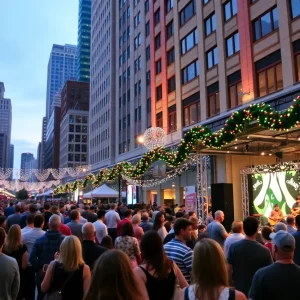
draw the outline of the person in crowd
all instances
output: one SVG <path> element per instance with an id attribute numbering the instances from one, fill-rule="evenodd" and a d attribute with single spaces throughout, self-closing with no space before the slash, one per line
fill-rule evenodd
<path id="1" fill-rule="evenodd" d="M 258 270 L 255 274 L 252 283 L 249 294 L 249 298 L 254 300 L 277 299 L 295 299 L 299 298 L 299 292 L 296 287 L 300 281 L 300 267 L 294 264 L 293 259 L 295 247 L 295 240 L 293 236 L 287 232 L 280 230 L 273 236 L 275 263 L 271 265 Z"/>
<path id="2" fill-rule="evenodd" d="M 18 294 L 20 285 L 20 281 L 19 268 L 17 261 L 13 258 L 4 254 L 3 251 L 3 247 L 5 243 L 6 237 L 6 233 L 4 229 L 0 227 L 0 279 L 1 277 L 0 284 L 0 299 L 7 300 L 13 300 L 17 299 Z"/>
<path id="3" fill-rule="evenodd" d="M 106 251 L 96 262 L 94 266 L 90 286 L 86 296 L 85 296 L 84 300 L 105 300 L 109 299 L 120 300 L 147 300 L 147 295 L 143 294 L 137 282 L 136 278 L 130 265 L 130 262 L 126 254 L 121 251 L 115 250 L 110 251 Z"/>
<path id="4" fill-rule="evenodd" d="M 82 242 L 82 252 L 83 258 L 86 264 L 92 269 L 92 267 L 94 263 L 107 249 L 103 247 L 96 244 L 95 241 L 95 237 L 96 233 L 95 231 L 95 227 L 93 223 L 88 222 L 83 225 L 82 230 L 83 241 Z"/>
<path id="5" fill-rule="evenodd" d="M 43 212 L 44 218 L 44 225 L 43 230 L 46 231 L 48 230 L 48 225 L 50 217 L 53 215 L 51 211 L 50 210 L 50 205 L 49 203 L 45 203 L 44 206 L 44 214 Z"/>
<path id="6" fill-rule="evenodd" d="M 198 234 L 199 219 L 193 216 L 189 218 L 189 222 L 190 221 L 192 225 L 192 229 L 191 240 L 187 242 L 187 246 L 188 246 L 192 249 L 194 249 L 194 247 L 198 240 Z"/>
<path id="7" fill-rule="evenodd" d="M 163 213 L 162 212 L 158 212 L 156 215 L 155 220 L 153 226 L 153 230 L 157 231 L 162 240 L 163 241 L 168 234 L 168 233 L 164 225 L 165 219 L 165 217 Z"/>
<path id="8" fill-rule="evenodd" d="M 84 213 L 83 211 L 82 216 L 86 219 L 88 220 L 86 221 L 93 223 L 97 221 L 97 215 L 91 211 L 90 206 L 86 205 L 84 207 Z"/>
<path id="9" fill-rule="evenodd" d="M 21 233 L 21 229 L 19 225 L 15 224 L 16 225 L 12 225 L 8 232 L 5 244 L 3 248 L 3 253 L 14 258 L 17 261 L 19 269 L 20 275 L 20 287 L 17 299 L 22 299 L 26 297 L 25 290 L 26 287 L 25 282 L 25 269 L 27 268 L 28 260 L 28 253 L 26 245 L 22 243 Z"/>
<path id="10" fill-rule="evenodd" d="M 264 241 L 264 246 L 268 248 L 270 251 L 273 257 L 273 252 L 272 239 L 270 238 L 270 234 L 273 232 L 271 228 L 268 226 L 264 226 L 262 229 L 261 233 Z"/>
<path id="11" fill-rule="evenodd" d="M 95 227 L 96 231 L 96 238 L 98 243 L 101 243 L 102 239 L 109 234 L 108 233 L 108 232 L 106 224 L 104 224 L 105 216 L 106 213 L 105 210 L 101 209 L 97 212 L 97 216 L 98 220 L 97 221 L 93 223 Z"/>
<path id="12" fill-rule="evenodd" d="M 64 219 L 66 212 L 66 207 L 65 203 L 60 203 L 59 206 L 59 213 L 62 219 L 62 223 L 64 223 Z"/>
<path id="13" fill-rule="evenodd" d="M 232 299 L 241 300 L 247 300 L 246 296 L 242 293 L 229 287 L 229 283 L 226 265 L 226 261 L 223 250 L 219 243 L 211 239 L 205 238 L 195 245 L 192 266 L 192 270 L 193 284 L 181 292 L 180 300 L 188 299 L 189 300 L 203 299 L 218 300 Z"/>
<path id="14" fill-rule="evenodd" d="M 295 219 L 296 225 L 297 230 L 293 233 L 292 234 L 295 239 L 296 247 L 295 246 L 294 257 L 294 263 L 300 266 L 300 215 L 297 215 Z"/>
<path id="15" fill-rule="evenodd" d="M 26 221 L 27 217 L 29 214 L 29 204 L 27 204 L 23 206 L 22 204 L 23 209 L 23 213 L 21 214 L 20 225 L 21 229 L 23 229 L 26 225 Z"/>
<path id="16" fill-rule="evenodd" d="M 287 228 L 286 224 L 285 224 L 282 222 L 278 222 L 274 227 L 274 233 L 278 232 L 280 230 L 287 231 Z"/>
<path id="17" fill-rule="evenodd" d="M 41 285 L 41 289 L 43 293 L 54 291 L 61 291 L 62 300 L 66 300 L 70 299 L 75 300 L 82 300 L 89 287 L 91 275 L 89 266 L 85 264 L 82 255 L 82 250 L 80 240 L 75 236 L 67 236 L 62 242 L 60 246 L 59 253 L 57 256 L 57 260 L 51 262 L 48 267 L 43 281 Z"/>
<path id="18" fill-rule="evenodd" d="M 25 206 L 24 210 L 25 208 L 25 210 L 21 217 L 20 222 L 20 226 L 22 230 L 26 225 L 27 224 L 26 222 L 29 215 L 35 215 L 37 212 L 37 208 L 35 204 L 30 204 L 28 207 L 28 212 L 26 209 L 27 209 L 25 204 Z"/>
<path id="19" fill-rule="evenodd" d="M 4 216 L 0 216 L 0 228 L 2 228 L 6 231 L 7 224 L 6 223 L 6 217 Z"/>
<path id="20" fill-rule="evenodd" d="M 174 225 L 175 237 L 169 242 L 164 245 L 164 249 L 169 259 L 173 260 L 177 265 L 181 271 L 188 283 L 192 282 L 190 274 L 192 265 L 192 258 L 193 252 L 191 248 L 186 245 L 186 242 L 191 239 L 192 230 L 192 226 L 191 222 L 183 218 L 180 218 L 175 221 Z"/>
<path id="21" fill-rule="evenodd" d="M 117 226 L 117 236 L 120 236 L 121 235 L 121 231 L 124 224 L 128 223 L 132 224 L 132 220 L 131 222 L 132 216 L 132 211 L 133 210 L 129 209 L 125 211 L 123 215 L 124 215 L 124 219 L 119 222 Z"/>
<path id="22" fill-rule="evenodd" d="M 64 224 L 66 224 L 70 222 L 71 221 L 70 217 L 70 213 L 74 210 L 78 210 L 79 214 L 80 213 L 80 209 L 75 206 L 76 205 L 71 205 L 70 210 L 70 212 L 68 216 L 64 218 Z M 80 222 L 82 224 L 86 223 L 88 221 L 80 215 L 79 223 Z"/>
<path id="23" fill-rule="evenodd" d="M 63 235 L 68 236 L 72 235 L 72 231 L 71 231 L 70 227 L 65 224 L 62 223 L 64 222 L 61 222 L 59 228 L 59 230 Z M 57 210 L 54 211 L 52 215 L 57 215 L 61 217 L 59 211 Z"/>
<path id="24" fill-rule="evenodd" d="M 296 231 L 295 224 L 295 216 L 291 215 L 288 215 L 286 219 L 287 227 L 287 232 L 291 234 L 295 232 Z"/>
<path id="25" fill-rule="evenodd" d="M 209 238 L 206 228 L 206 225 L 204 224 L 200 224 L 198 227 L 198 241 L 204 238 Z"/>
<path id="26" fill-rule="evenodd" d="M 224 243 L 225 241 L 229 235 L 222 224 L 221 223 L 223 222 L 225 217 L 223 211 L 219 210 L 215 212 L 215 220 L 214 220 L 208 224 L 207 229 L 207 230 L 209 237 L 217 242 L 222 246 L 220 247 L 224 247 Z"/>
<path id="27" fill-rule="evenodd" d="M 149 300 L 171 300 L 173 296 L 176 277 L 177 277 L 181 289 L 189 285 L 188 284 L 181 271 L 176 264 L 166 256 L 161 238 L 156 231 L 148 231 L 143 237 L 141 241 L 142 264 L 133 270 L 137 278 L 139 286 L 145 291 L 147 292 Z"/>
<path id="28" fill-rule="evenodd" d="M 178 205 L 179 204 L 175 204 L 174 210 L 174 214 L 176 214 L 180 209 Z"/>
<path id="29" fill-rule="evenodd" d="M 140 244 L 143 234 L 144 236 L 144 232 L 143 229 L 139 226 L 141 223 L 141 215 L 142 214 L 138 213 L 134 215 L 132 219 L 132 223 L 134 232 L 134 237 L 137 238 L 137 239 Z"/>
<path id="30" fill-rule="evenodd" d="M 114 247 L 112 239 L 108 234 L 107 236 L 105 236 L 103 237 L 101 242 L 100 245 L 101 246 L 107 249 L 107 250 L 111 250 L 115 248 Z"/>
<path id="31" fill-rule="evenodd" d="M 153 226 L 153 222 L 152 224 L 149 220 L 150 220 L 149 214 L 148 212 L 144 212 L 143 214 L 142 212 L 141 220 L 141 224 L 138 225 L 143 229 L 144 233 L 145 233 L 150 230 L 152 230 Z"/>
<path id="32" fill-rule="evenodd" d="M 188 213 L 189 219 L 193 217 L 193 218 L 197 218 L 196 213 L 193 211 L 189 211 Z"/>
<path id="33" fill-rule="evenodd" d="M 59 207 L 55 205 L 54 204 L 51 208 L 51 212 L 54 214 L 59 215 L 61 218 L 61 223 L 64 223 L 64 217 L 62 213 L 60 211 Z"/>
<path id="34" fill-rule="evenodd" d="M 261 268 L 269 265 L 273 263 L 273 261 L 270 252 L 267 248 L 256 241 L 256 235 L 258 231 L 259 221 L 254 217 L 251 216 L 244 219 L 243 224 L 245 235 L 245 239 L 234 243 L 230 246 L 227 257 L 229 278 L 233 280 L 234 286 L 236 289 L 242 292 L 247 296 L 252 282 L 253 277 L 256 271 Z"/>
<path id="35" fill-rule="evenodd" d="M 151 222 L 154 224 L 156 216 L 159 212 L 163 213 L 165 217 L 165 211 L 164 207 L 159 206 L 159 207 L 156 208 L 158 209 L 154 211 L 152 215 Z"/>
<path id="36" fill-rule="evenodd" d="M 71 221 L 70 222 L 66 224 L 71 230 L 72 234 L 73 235 L 77 236 L 80 240 L 81 242 L 82 238 L 82 228 L 83 224 L 81 223 L 80 222 L 80 215 L 79 211 L 75 210 L 73 210 L 72 212 L 71 210 L 70 217 Z"/>
<path id="37" fill-rule="evenodd" d="M 15 213 L 14 203 L 12 202 L 10 202 L 8 207 L 4 209 L 4 216 L 7 218 L 11 215 Z"/>
<path id="38" fill-rule="evenodd" d="M 224 247 L 224 251 L 226 258 L 230 247 L 232 244 L 245 238 L 244 234 L 243 233 L 243 222 L 241 221 L 234 221 L 232 224 L 231 228 L 232 230 L 232 234 L 225 240 Z"/>
<path id="39" fill-rule="evenodd" d="M 282 211 L 280 209 L 278 204 L 275 204 L 273 209 L 270 214 L 269 218 L 270 222 L 272 221 L 276 223 L 277 222 L 283 219 L 284 216 L 283 215 Z M 273 225 L 272 223 L 271 225 Z"/>
<path id="40" fill-rule="evenodd" d="M 296 216 L 297 215 L 299 215 L 300 211 L 300 196 L 299 194 L 296 198 L 296 200 L 292 207 L 292 214 Z"/>
<path id="41" fill-rule="evenodd" d="M 27 232 L 31 231 L 33 229 L 34 225 L 34 220 L 35 214 L 28 214 L 27 218 L 26 219 L 26 225 L 25 227 L 21 229 L 21 233 L 24 234 Z"/>
<path id="42" fill-rule="evenodd" d="M 62 235 L 59 231 L 59 227 L 61 222 L 61 218 L 57 215 L 52 215 L 49 220 L 49 230 L 41 237 L 36 240 L 33 246 L 32 250 L 29 255 L 29 261 L 36 273 L 36 282 L 38 290 L 38 300 L 43 300 L 44 295 L 41 290 L 41 284 L 44 277 L 46 269 L 49 264 L 54 258 L 55 252 L 59 251 L 60 245 L 63 240 L 65 236 Z"/>
<path id="43" fill-rule="evenodd" d="M 135 268 L 141 261 L 140 250 L 138 240 L 134 237 L 134 233 L 132 224 L 127 222 L 123 225 L 121 233 L 121 236 L 117 237 L 115 241 L 115 249 L 120 250 L 127 254 L 131 262 L 132 268 Z"/>
<path id="44" fill-rule="evenodd" d="M 106 213 L 105 218 L 105 222 L 107 226 L 108 230 L 108 233 L 111 237 L 113 241 L 113 243 L 117 236 L 117 226 L 120 221 L 120 217 L 118 213 L 116 212 L 117 206 L 117 204 L 116 203 L 112 203 L 110 206 L 110 210 Z"/>
<path id="45" fill-rule="evenodd" d="M 16 224 L 18 225 L 20 224 L 21 214 L 21 207 L 18 205 L 16 205 L 14 209 L 14 213 L 9 215 L 7 218 L 6 222 L 7 230 L 8 231 L 12 225 Z"/>

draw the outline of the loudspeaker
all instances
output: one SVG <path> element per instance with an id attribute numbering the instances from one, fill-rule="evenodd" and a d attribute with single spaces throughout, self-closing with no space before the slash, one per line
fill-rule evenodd
<path id="1" fill-rule="evenodd" d="M 213 215 L 217 210 L 221 210 L 224 212 L 225 218 L 223 224 L 227 231 L 230 231 L 232 223 L 234 220 L 233 196 L 233 185 L 230 183 L 218 183 L 216 184 L 211 184 L 211 193 L 212 209 Z"/>

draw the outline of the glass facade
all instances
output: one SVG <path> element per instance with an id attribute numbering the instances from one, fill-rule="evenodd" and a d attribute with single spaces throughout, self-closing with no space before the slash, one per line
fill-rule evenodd
<path id="1" fill-rule="evenodd" d="M 79 12 L 78 31 L 77 66 L 77 80 L 81 81 L 90 82 L 90 54 L 91 32 L 91 0 L 80 0 L 79 5 Z"/>

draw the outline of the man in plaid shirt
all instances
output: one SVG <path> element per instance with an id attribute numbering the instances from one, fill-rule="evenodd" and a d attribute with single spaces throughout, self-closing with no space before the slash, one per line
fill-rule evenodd
<path id="1" fill-rule="evenodd" d="M 55 253 L 59 251 L 60 245 L 63 240 L 65 236 L 59 232 L 59 227 L 61 222 L 61 218 L 57 215 L 52 215 L 49 220 L 49 230 L 45 234 L 45 235 L 37 239 L 34 244 L 31 252 L 29 256 L 29 261 L 36 272 L 36 281 L 38 289 L 38 300 L 43 298 L 44 295 L 41 291 L 41 284 L 43 280 L 45 274 L 45 270 L 44 266 L 49 264 L 50 262 L 54 260 Z"/>

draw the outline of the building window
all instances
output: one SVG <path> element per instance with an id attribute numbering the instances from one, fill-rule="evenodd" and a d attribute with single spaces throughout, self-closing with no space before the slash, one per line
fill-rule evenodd
<path id="1" fill-rule="evenodd" d="M 157 74 L 161 73 L 162 69 L 161 63 L 161 59 L 157 61 L 155 65 L 156 73 Z"/>
<path id="2" fill-rule="evenodd" d="M 138 13 L 134 18 L 134 27 L 137 27 L 141 20 L 140 13 L 139 11 Z"/>
<path id="3" fill-rule="evenodd" d="M 281 58 L 281 54 L 279 50 L 271 54 L 256 62 L 255 65 L 257 76 L 258 92 L 258 96 L 262 97 L 268 94 L 276 91 L 283 88 L 282 69 Z"/>
<path id="4" fill-rule="evenodd" d="M 182 84 L 185 84 L 190 81 L 194 79 L 198 76 L 199 76 L 199 62 L 200 61 L 196 60 L 189 65 L 183 69 L 182 70 Z"/>
<path id="5" fill-rule="evenodd" d="M 181 55 L 185 54 L 187 52 L 191 49 L 198 44 L 198 32 L 196 27 L 195 29 L 186 36 L 181 40 Z"/>
<path id="6" fill-rule="evenodd" d="M 150 73 L 151 75 L 150 71 L 147 71 L 146 74 L 146 86 L 149 86 L 151 82 L 151 77 Z"/>
<path id="7" fill-rule="evenodd" d="M 171 38 L 174 34 L 174 28 L 173 19 L 172 21 L 168 23 L 166 27 L 167 35 L 167 39 Z"/>
<path id="8" fill-rule="evenodd" d="M 208 87 L 207 86 L 208 100 L 208 117 L 211 117 L 215 115 L 220 113 L 220 109 L 219 94 L 219 83 L 217 82 Z"/>
<path id="9" fill-rule="evenodd" d="M 140 93 L 141 95 L 141 80 L 139 80 L 139 81 L 135 83 L 135 97 L 139 95 Z"/>
<path id="10" fill-rule="evenodd" d="M 200 94 L 199 92 L 183 100 L 183 126 L 189 126 L 194 124 L 200 121 L 201 120 L 200 103 Z"/>
<path id="11" fill-rule="evenodd" d="M 290 0 L 291 14 L 291 18 L 293 19 L 299 16 L 300 16 L 300 0 Z"/>
<path id="12" fill-rule="evenodd" d="M 196 11 L 196 2 L 195 0 L 191 0 L 180 12 L 180 26 L 182 26 L 195 15 Z"/>
<path id="13" fill-rule="evenodd" d="M 149 4 L 150 0 L 146 0 L 145 3 L 145 14 L 149 12 L 150 6 Z"/>
<path id="14" fill-rule="evenodd" d="M 174 6 L 174 0 L 165 0 L 166 9 L 166 13 L 169 13 L 172 9 Z"/>
<path id="15" fill-rule="evenodd" d="M 242 89 L 241 76 L 241 72 L 240 70 L 232 74 L 227 77 L 228 89 L 228 106 L 229 108 L 233 108 L 237 106 L 242 105 Z"/>
<path id="16" fill-rule="evenodd" d="M 149 61 L 150 59 L 150 46 L 147 46 L 146 51 L 146 61 Z"/>
<path id="17" fill-rule="evenodd" d="M 254 40 L 256 41 L 267 35 L 278 28 L 278 14 L 277 7 L 274 8 L 258 18 L 258 19 L 253 22 L 253 30 Z"/>
<path id="18" fill-rule="evenodd" d="M 167 53 L 167 64 L 168 66 L 174 62 L 175 60 L 175 48 L 170 49 Z"/>
<path id="19" fill-rule="evenodd" d="M 158 101 L 162 99 L 162 85 L 161 85 L 157 87 L 156 88 L 156 101 Z"/>
<path id="20" fill-rule="evenodd" d="M 207 37 L 209 35 L 216 30 L 216 17 L 214 12 L 212 15 L 210 15 L 207 19 L 206 17 L 205 24 L 205 33 Z"/>
<path id="21" fill-rule="evenodd" d="M 161 34 L 159 33 L 155 38 L 155 50 L 159 49 L 161 46 Z"/>
<path id="22" fill-rule="evenodd" d="M 139 33 L 134 40 L 134 49 L 136 49 L 140 46 L 142 41 L 141 40 L 141 33 Z"/>
<path id="23" fill-rule="evenodd" d="M 175 132 L 177 128 L 176 119 L 176 106 L 175 104 L 170 107 L 168 107 L 168 133 L 170 133 Z"/>
<path id="24" fill-rule="evenodd" d="M 295 65 L 296 77 L 296 81 L 300 81 L 300 39 L 298 40 L 296 40 L 293 44 L 293 49 L 295 56 Z"/>
<path id="25" fill-rule="evenodd" d="M 218 52 L 217 47 L 216 47 L 212 49 L 206 53 L 207 67 L 207 69 L 211 69 L 212 68 L 216 65 L 218 64 Z"/>
<path id="26" fill-rule="evenodd" d="M 175 76 L 174 76 L 168 79 L 168 93 L 169 93 L 173 92 L 176 88 L 176 85 Z"/>
<path id="27" fill-rule="evenodd" d="M 237 0 L 230 0 L 224 4 L 224 11 L 225 21 L 227 21 L 237 14 Z"/>
<path id="28" fill-rule="evenodd" d="M 138 72 L 141 68 L 141 56 L 139 56 L 139 58 L 135 60 L 134 67 L 135 65 L 135 72 Z"/>
<path id="29" fill-rule="evenodd" d="M 227 53 L 227 57 L 229 57 L 236 53 L 240 51 L 239 33 L 237 31 L 236 33 L 229 37 L 226 41 Z"/>
<path id="30" fill-rule="evenodd" d="M 154 21 L 155 25 L 159 24 L 160 22 L 160 8 L 156 10 L 154 14 Z"/>
<path id="31" fill-rule="evenodd" d="M 162 128 L 163 126 L 163 119 L 162 112 L 158 113 L 156 115 L 156 126 Z"/>
<path id="32" fill-rule="evenodd" d="M 150 35 L 150 21 L 148 21 L 145 26 L 145 35 L 146 37 Z"/>
<path id="33" fill-rule="evenodd" d="M 210 0 L 203 0 L 203 3 L 204 5 L 208 3 Z"/>

